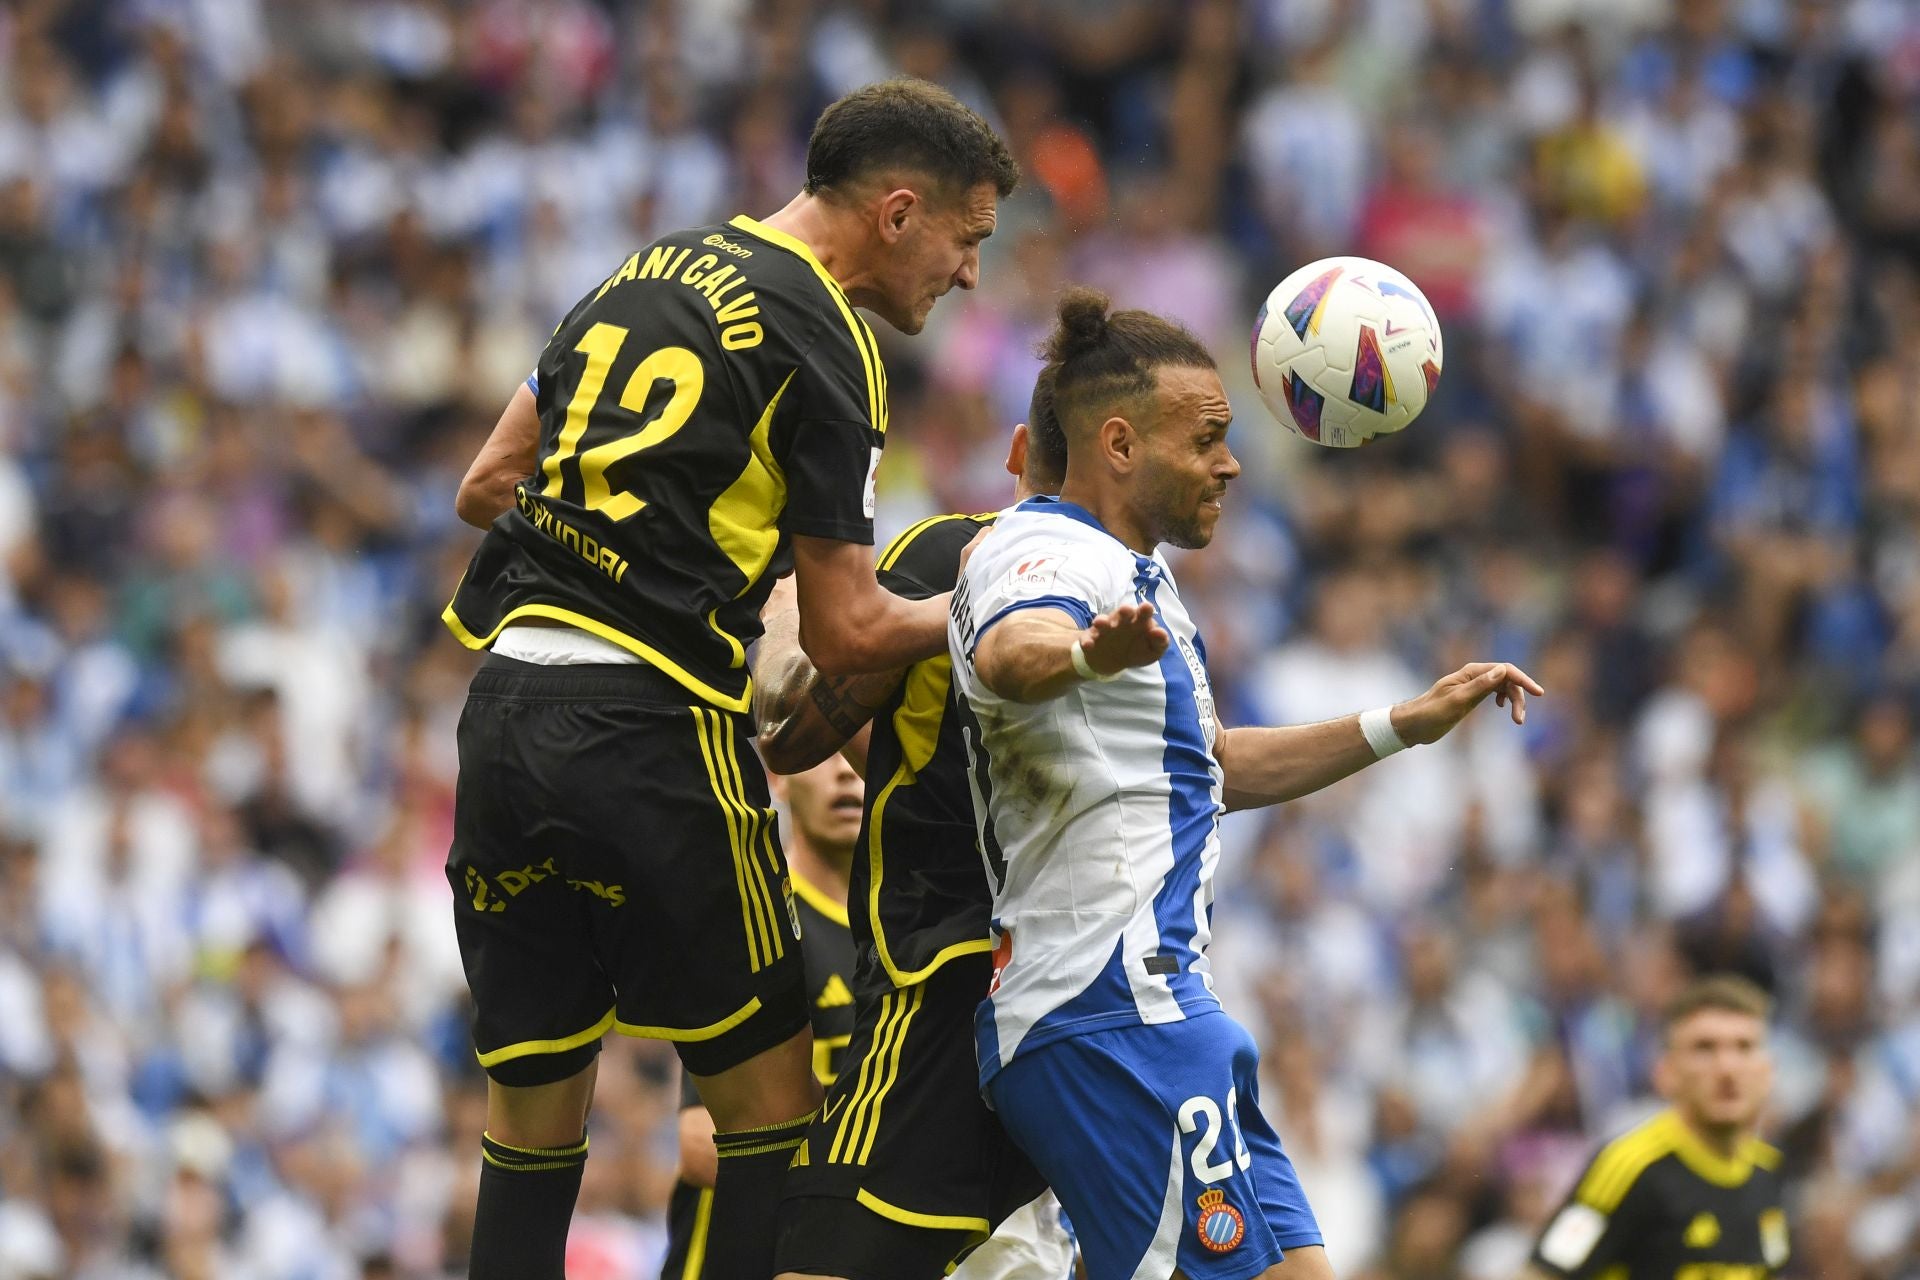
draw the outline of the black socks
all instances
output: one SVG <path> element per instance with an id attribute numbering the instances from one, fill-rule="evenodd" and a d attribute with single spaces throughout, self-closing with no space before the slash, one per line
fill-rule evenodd
<path id="1" fill-rule="evenodd" d="M 714 1135 L 719 1161 L 707 1241 L 707 1256 L 701 1280 L 771 1280 L 778 1205 L 787 1168 L 818 1112 L 811 1112 L 794 1120 L 756 1129 Z"/>
<path id="2" fill-rule="evenodd" d="M 576 1145 L 553 1148 L 518 1148 L 482 1135 L 483 1162 L 468 1273 L 470 1280 L 564 1280 L 564 1256 L 570 1222 L 580 1186 L 588 1145 L 585 1135 Z"/>

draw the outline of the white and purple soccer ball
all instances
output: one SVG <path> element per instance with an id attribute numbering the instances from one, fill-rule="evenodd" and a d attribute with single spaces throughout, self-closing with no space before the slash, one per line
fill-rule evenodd
<path id="1" fill-rule="evenodd" d="M 1437 386 L 1443 363 L 1442 333 L 1436 315 L 1421 291 L 1405 275 L 1381 263 L 1351 256 L 1327 258 L 1298 268 L 1276 287 L 1261 308 L 1253 328 L 1252 368 L 1264 402 L 1282 424 L 1313 443 L 1340 448 L 1359 446 L 1375 436 L 1401 431 L 1421 413 Z"/>

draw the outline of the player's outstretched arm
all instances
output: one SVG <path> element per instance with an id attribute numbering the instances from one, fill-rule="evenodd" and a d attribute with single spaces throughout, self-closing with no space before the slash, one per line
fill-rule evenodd
<path id="1" fill-rule="evenodd" d="M 755 667 L 757 742 L 766 766 L 775 773 L 794 774 L 814 767 L 853 742 L 872 716 L 897 690 L 905 674 L 904 668 L 871 675 L 827 676 L 817 671 L 801 646 L 798 601 L 792 577 L 779 580 L 763 611 L 764 633 L 757 652 Z"/>
<path id="2" fill-rule="evenodd" d="M 881 587 L 872 562 L 872 548 L 856 543 L 796 535 L 793 542 L 800 648 L 818 671 L 831 676 L 871 674 L 895 671 L 946 651 L 947 616 L 951 592 L 924 600 L 907 600 Z"/>
<path id="3" fill-rule="evenodd" d="M 1228 811 L 1281 803 L 1316 791 L 1355 773 L 1380 758 L 1355 715 L 1314 724 L 1271 728 L 1240 728 L 1221 733 L 1214 750 L 1225 775 L 1225 804 Z M 1514 724 L 1524 723 L 1527 695 L 1542 696 L 1545 689 L 1512 663 L 1470 663 L 1440 680 L 1422 695 L 1390 708 L 1390 727 L 1401 743 L 1409 747 L 1438 741 L 1488 696 L 1509 708 Z"/>
<path id="4" fill-rule="evenodd" d="M 1086 681 L 1110 678 L 1129 668 L 1157 664 L 1170 643 L 1168 632 L 1157 623 L 1153 606 L 1147 603 L 1124 604 L 1096 618 L 1084 629 L 1064 610 L 1042 606 L 1023 609 L 1004 618 L 979 640 L 973 664 L 982 683 L 999 697 L 1016 702 L 1033 703 L 1055 698 Z"/>
<path id="5" fill-rule="evenodd" d="M 513 504 L 516 484 L 532 474 L 537 459 L 539 424 L 535 395 L 524 382 L 517 389 L 460 484 L 455 500 L 456 514 L 464 522 L 484 530 Z"/>

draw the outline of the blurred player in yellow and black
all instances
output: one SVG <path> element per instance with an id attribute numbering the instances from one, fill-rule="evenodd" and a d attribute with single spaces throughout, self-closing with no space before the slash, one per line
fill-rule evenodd
<path id="1" fill-rule="evenodd" d="M 1771 1088 L 1772 1067 L 1766 1039 L 1770 1002 L 1764 993 L 1742 978 L 1715 975 L 1690 985 L 1667 1011 L 1664 1052 L 1656 1070 L 1656 1083 L 1671 1107 L 1603 1147 L 1535 1244 L 1531 1275 L 1606 1280 L 1765 1280 L 1781 1270 L 1791 1253 L 1776 1151 L 1758 1138 L 1755 1129 Z"/>
<path id="2" fill-rule="evenodd" d="M 806 772 L 770 780 L 775 798 L 783 802 L 789 818 L 784 845 L 794 892 L 793 906 L 800 925 L 802 960 L 813 1031 L 813 1073 L 823 1086 L 831 1085 L 840 1068 L 854 1023 L 853 978 L 855 946 L 848 926 L 847 899 L 850 868 L 861 823 L 863 780 L 838 753 Z M 679 1170 L 668 1211 L 669 1243 L 661 1280 L 699 1280 L 705 1269 L 715 1168 L 714 1125 L 690 1080 L 683 1077 L 679 1131 Z"/>
<path id="3" fill-rule="evenodd" d="M 943 654 L 889 675 L 830 677 L 814 672 L 796 641 L 794 619 L 775 602 L 762 648 L 762 749 L 775 771 L 801 769 L 852 740 L 859 755 L 861 727 L 872 719 L 864 753 L 868 805 L 851 874 L 851 929 L 856 944 L 855 1023 L 847 1064 L 789 1174 L 775 1259 L 779 1273 L 859 1280 L 934 1280 L 1015 1214 L 1020 1217 L 964 1265 L 958 1280 L 1059 1280 L 1071 1265 L 1071 1244 L 1049 1199 L 1033 1207 L 1045 1184 L 981 1100 L 973 1041 L 973 1015 L 990 982 L 989 889 L 977 846 L 965 751 L 950 695 L 951 665 Z M 880 581 L 903 597 L 926 600 L 952 590 L 966 546 L 994 515 L 936 517 L 906 530 L 879 557 Z M 1066 444 L 1051 411 L 1050 381 L 1040 379 L 1028 423 L 1017 429 L 1007 467 L 1019 478 L 1018 498 L 1057 491 L 1066 467 Z"/>
<path id="4" fill-rule="evenodd" d="M 771 584 L 792 565 L 803 645 L 823 671 L 882 671 L 945 651 L 941 602 L 906 600 L 879 587 L 871 562 L 872 483 L 887 424 L 886 375 L 861 306 L 907 334 L 918 332 L 939 295 L 977 282 L 978 250 L 1017 174 L 1005 147 L 983 120 L 938 87 L 903 79 L 855 91 L 824 111 L 809 142 L 805 190 L 777 214 L 675 232 L 625 259 L 565 317 L 461 484 L 460 515 L 489 529 L 443 617 L 463 644 L 492 651 L 473 683 L 459 729 L 460 774 L 449 872 L 462 954 L 475 1005 L 474 1041 L 490 1080 L 471 1277 L 558 1280 L 580 1177 L 599 1040 L 608 1031 L 672 1041 L 719 1129 L 706 1280 L 767 1280 L 780 1179 L 819 1103 L 787 874 L 750 735 L 747 658 Z"/>

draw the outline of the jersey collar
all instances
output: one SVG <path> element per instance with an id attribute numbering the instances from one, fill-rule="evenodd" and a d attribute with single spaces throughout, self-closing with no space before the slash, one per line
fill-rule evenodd
<path id="1" fill-rule="evenodd" d="M 1016 510 L 1032 512 L 1049 512 L 1067 517 L 1108 535 L 1113 536 L 1093 513 L 1076 503 L 1051 495 L 1036 495 L 1017 504 Z"/>
<path id="2" fill-rule="evenodd" d="M 1662 1118 L 1669 1130 L 1675 1154 L 1689 1169 L 1704 1180 L 1719 1186 L 1734 1187 L 1745 1183 L 1756 1165 L 1771 1168 L 1778 1162 L 1777 1152 L 1756 1138 L 1747 1138 L 1733 1157 L 1723 1156 L 1711 1149 L 1688 1125 L 1676 1110 L 1669 1109 Z"/>
<path id="3" fill-rule="evenodd" d="M 820 914 L 840 926 L 847 927 L 849 923 L 848 908 L 824 890 L 804 878 L 789 866 L 789 877 L 795 894 Z"/>
<path id="4" fill-rule="evenodd" d="M 788 233 L 766 225 L 749 216 L 742 214 L 731 219 L 729 225 L 798 256 L 812 268 L 822 279 L 833 283 L 834 287 L 844 293 L 836 278 L 826 269 L 806 243 Z"/>
<path id="5" fill-rule="evenodd" d="M 1018 503 L 1016 511 L 1057 514 L 1076 521 L 1100 532 L 1120 543 L 1125 550 L 1141 565 L 1154 565 L 1157 573 L 1157 564 L 1152 556 L 1144 556 L 1122 542 L 1091 512 L 1079 504 L 1051 495 L 1037 495 Z"/>

